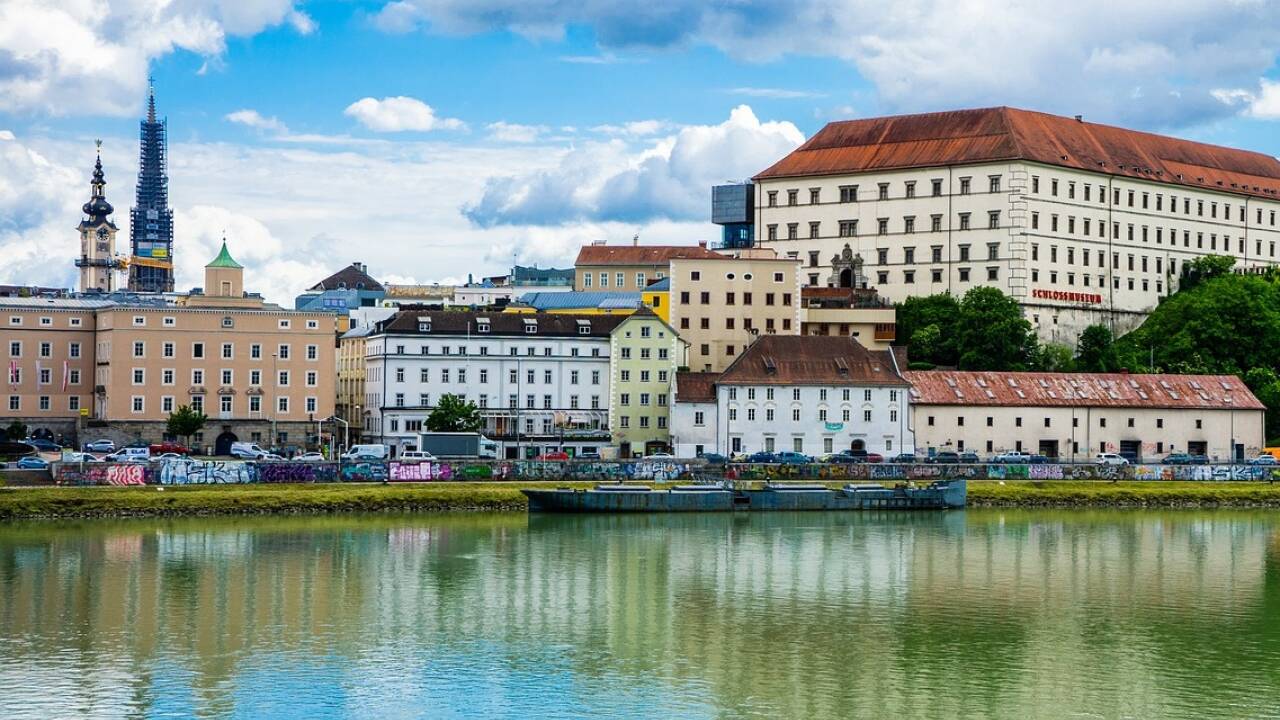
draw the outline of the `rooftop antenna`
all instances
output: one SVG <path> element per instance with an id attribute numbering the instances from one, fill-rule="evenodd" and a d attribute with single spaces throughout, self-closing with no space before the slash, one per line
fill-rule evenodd
<path id="1" fill-rule="evenodd" d="M 633 246 L 638 246 L 639 242 L 639 234 L 638 232 L 633 235 Z"/>

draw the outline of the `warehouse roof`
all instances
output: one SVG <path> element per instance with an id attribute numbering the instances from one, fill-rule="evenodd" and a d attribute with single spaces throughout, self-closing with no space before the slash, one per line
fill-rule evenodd
<path id="1" fill-rule="evenodd" d="M 1183 375 L 1161 374 L 987 372 L 935 370 L 905 372 L 905 377 L 912 384 L 912 402 L 925 405 L 1019 406 L 1132 407 L 1139 408 L 1228 409 L 1261 410 L 1265 408 L 1238 377 L 1227 375 Z"/>
<path id="2" fill-rule="evenodd" d="M 627 245 L 612 246 L 604 245 L 586 245 L 581 248 L 574 266 L 623 265 L 656 265 L 665 264 L 674 258 L 715 259 L 725 259 L 723 256 L 698 245 L 685 246 Z"/>
<path id="3" fill-rule="evenodd" d="M 540 310 L 635 308 L 641 306 L 641 294 L 637 292 L 581 291 L 571 291 L 567 292 L 527 292 L 518 299 L 518 303 Z"/>
<path id="4" fill-rule="evenodd" d="M 1009 107 L 996 107 L 862 119 L 829 123 L 803 145 L 754 177 L 758 179 L 844 174 L 869 171 L 1020 160 L 1196 188 L 1271 198 L 1280 198 L 1280 161 L 1267 154 L 1219 146 Z"/>
<path id="5" fill-rule="evenodd" d="M 890 351 L 870 351 L 851 338 L 834 336 L 764 335 L 747 347 L 719 378 L 719 384 L 826 385 L 885 385 L 906 386 L 906 382 L 896 369 Z"/>
<path id="6" fill-rule="evenodd" d="M 378 333 L 403 335 L 468 335 L 482 337 L 486 335 L 505 336 L 517 335 L 532 338 L 553 336 L 570 337 L 608 337 L 614 328 L 628 316 L 622 315 L 555 313 L 513 313 L 474 311 L 446 311 L 411 307 L 402 310 L 378 325 Z"/>

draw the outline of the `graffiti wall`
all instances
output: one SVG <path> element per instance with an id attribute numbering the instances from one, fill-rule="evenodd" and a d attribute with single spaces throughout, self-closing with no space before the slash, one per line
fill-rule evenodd
<path id="1" fill-rule="evenodd" d="M 174 460 L 159 463 L 158 483 L 162 485 L 229 484 L 241 484 L 254 482 L 254 473 L 249 463 L 238 461 L 223 461 Z"/>

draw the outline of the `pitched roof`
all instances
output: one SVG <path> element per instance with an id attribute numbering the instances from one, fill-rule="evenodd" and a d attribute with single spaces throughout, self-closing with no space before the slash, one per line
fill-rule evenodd
<path id="1" fill-rule="evenodd" d="M 574 337 L 608 337 L 614 328 L 628 316 L 614 315 L 558 313 L 512 313 L 477 311 L 434 310 L 423 307 L 408 307 L 378 325 L 378 333 L 427 336 L 438 335 L 483 335 L 481 325 L 487 324 L 489 328 L 487 334 L 497 336 L 547 337 L 551 336 Z M 531 333 L 525 329 L 530 323 L 537 329 Z M 418 329 L 423 323 L 429 323 L 430 330 Z M 582 333 L 581 327 L 588 327 L 590 332 Z"/>
<path id="2" fill-rule="evenodd" d="M 633 308 L 641 306 L 641 296 L 640 292 L 580 291 L 568 292 L 530 292 L 520 296 L 518 303 L 540 310 L 623 308 Z"/>
<path id="3" fill-rule="evenodd" d="M 676 373 L 675 382 L 675 402 L 696 403 L 715 402 L 714 386 L 721 373 L 709 372 L 695 372 L 681 371 Z"/>
<path id="4" fill-rule="evenodd" d="M 574 266 L 625 265 L 664 265 L 674 258 L 713 259 L 724 259 L 724 256 L 697 245 L 690 246 L 624 245 L 615 246 L 601 245 L 588 245 L 581 247 Z"/>
<path id="5" fill-rule="evenodd" d="M 345 267 L 308 289 L 322 291 L 342 288 L 351 289 L 361 289 L 375 291 L 383 291 L 384 287 L 375 279 L 368 275 L 362 263 L 356 262 Z"/>
<path id="6" fill-rule="evenodd" d="M 1232 193 L 1280 198 L 1280 160 L 1262 153 L 1224 147 L 1015 108 L 997 107 L 831 122 L 793 152 L 754 177 L 762 179 L 1015 160 L 1023 160 L 1100 173 Z"/>
<path id="7" fill-rule="evenodd" d="M 911 384 L 913 402 L 926 405 L 1122 407 L 1143 408 L 1264 410 L 1263 406 L 1238 377 L 1227 375 L 1183 375 L 1161 374 L 986 372 L 934 370 L 903 373 Z"/>
<path id="8" fill-rule="evenodd" d="M 224 237 L 219 254 L 209 263 L 205 266 L 212 268 L 221 268 L 242 269 L 243 266 L 234 260 L 229 253 L 225 239 Z"/>
<path id="9" fill-rule="evenodd" d="M 834 336 L 763 335 L 749 346 L 722 374 L 718 382 L 722 384 L 828 385 L 884 385 L 904 386 L 908 383 L 896 370 L 889 351 L 870 351 L 851 338 Z"/>

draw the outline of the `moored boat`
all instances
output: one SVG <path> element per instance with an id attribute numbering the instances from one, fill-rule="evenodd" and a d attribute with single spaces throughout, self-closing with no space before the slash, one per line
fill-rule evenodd
<path id="1" fill-rule="evenodd" d="M 777 511 L 870 510 L 912 510 L 964 508 L 968 484 L 962 479 L 937 481 L 918 487 L 902 484 L 892 487 L 874 484 L 850 484 L 836 490 L 822 485 L 766 484 L 762 489 L 734 489 L 719 485 L 684 485 L 667 488 L 653 488 L 641 485 L 600 485 L 593 489 L 522 490 L 528 499 L 530 512 L 553 513 L 666 512 Z"/>

